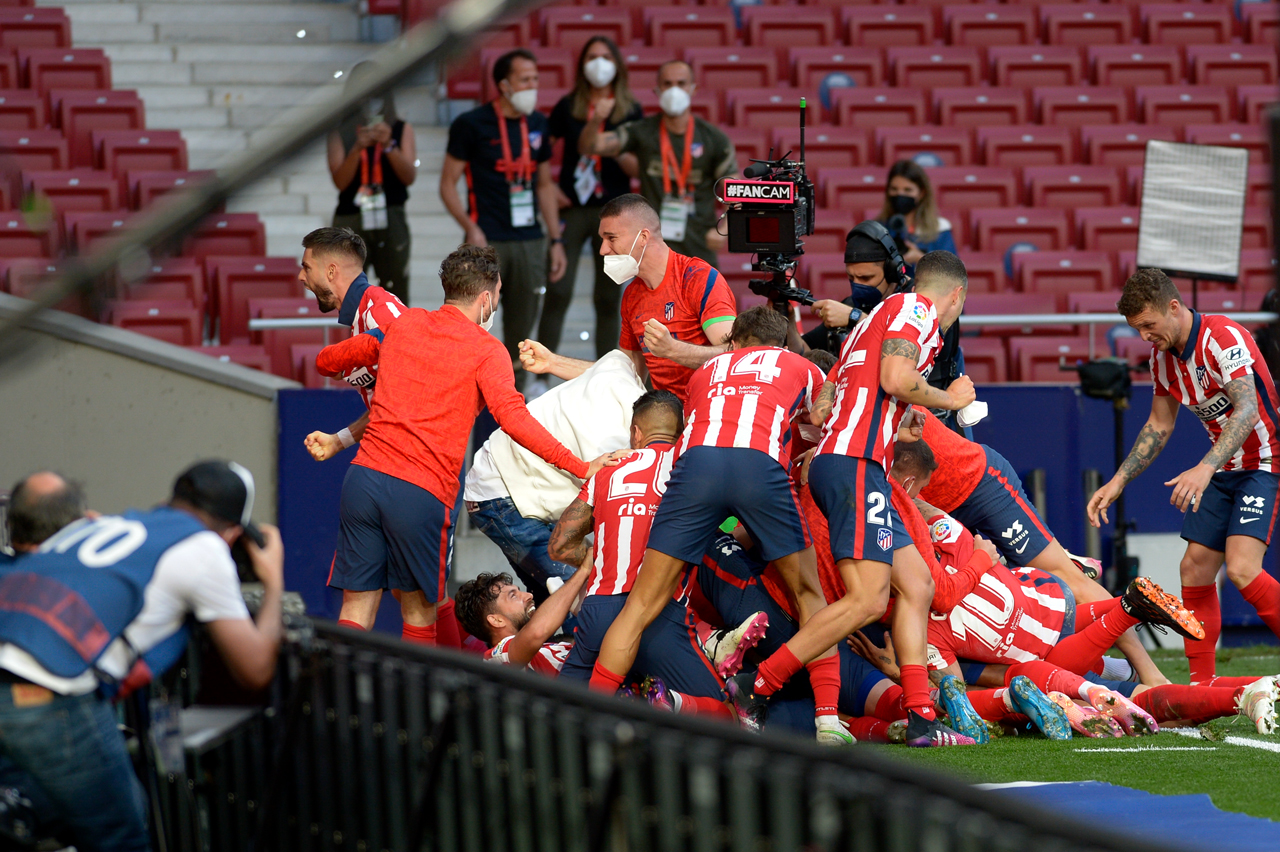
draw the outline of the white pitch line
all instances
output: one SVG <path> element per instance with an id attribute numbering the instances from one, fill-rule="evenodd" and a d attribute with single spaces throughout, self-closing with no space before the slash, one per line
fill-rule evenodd
<path id="1" fill-rule="evenodd" d="M 1195 751 L 1216 750 L 1217 746 L 1199 747 L 1177 746 L 1137 746 L 1139 747 L 1117 748 L 1098 747 L 1090 748 L 1077 748 L 1072 750 L 1077 753 L 1120 754 L 1139 752 Z M 1274 749 L 1280 752 L 1280 745 Z"/>
<path id="2" fill-rule="evenodd" d="M 1227 743 L 1234 745 L 1261 749 L 1274 752 L 1280 752 L 1280 743 L 1267 742 L 1239 737 L 1233 736 L 1228 736 L 1223 740 Z"/>

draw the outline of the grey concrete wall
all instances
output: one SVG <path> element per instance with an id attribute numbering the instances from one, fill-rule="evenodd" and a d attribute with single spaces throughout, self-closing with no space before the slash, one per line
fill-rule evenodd
<path id="1" fill-rule="evenodd" d="M 196 459 L 230 458 L 252 470 L 259 494 L 254 516 L 261 521 L 275 522 L 277 487 L 275 391 L 298 383 L 215 360 L 153 339 L 58 312 L 44 312 L 23 335 L 25 347 L 18 357 L 0 363 L 0 489 L 6 489 L 22 475 L 37 469 L 52 468 L 85 482 L 92 507 L 107 512 L 152 505 L 166 498 L 177 473 Z M 0 321 L 27 302 L 0 293 Z"/>

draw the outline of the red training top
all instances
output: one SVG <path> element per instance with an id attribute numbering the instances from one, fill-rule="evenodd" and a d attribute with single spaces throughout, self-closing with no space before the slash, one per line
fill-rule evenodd
<path id="1" fill-rule="evenodd" d="M 952 512 L 970 496 L 981 480 L 987 465 L 986 453 L 983 447 L 952 430 L 931 412 L 919 406 L 914 406 L 917 416 L 923 415 L 923 439 L 933 452 L 938 465 L 926 487 L 921 490 L 919 497 L 944 512 Z"/>

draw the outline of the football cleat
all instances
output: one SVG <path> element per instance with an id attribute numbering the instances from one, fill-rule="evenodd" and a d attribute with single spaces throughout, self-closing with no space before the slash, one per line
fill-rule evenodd
<path id="1" fill-rule="evenodd" d="M 1009 692 L 1014 711 L 1028 716 L 1034 726 L 1048 738 L 1054 740 L 1071 740 L 1071 725 L 1067 714 L 1061 706 L 1051 700 L 1026 676 L 1017 676 L 1010 681 Z"/>
<path id="2" fill-rule="evenodd" d="M 1258 734 L 1274 734 L 1277 729 L 1276 702 L 1280 699 L 1276 677 L 1270 676 L 1259 679 L 1244 688 L 1237 705 L 1239 712 L 1247 715 L 1254 723 Z"/>
<path id="3" fill-rule="evenodd" d="M 764 698 L 757 695 L 754 690 L 755 674 L 750 672 L 741 672 L 726 680 L 726 688 L 729 698 L 735 709 L 741 728 L 758 733 L 766 721 L 768 709 Z"/>
<path id="4" fill-rule="evenodd" d="M 647 676 L 641 683 L 639 687 L 639 694 L 652 706 L 669 711 L 674 712 L 675 708 L 669 691 L 662 679 L 654 676 Z"/>
<path id="5" fill-rule="evenodd" d="M 1081 556 L 1067 552 L 1068 557 L 1085 576 L 1091 580 L 1098 581 L 1102 574 L 1102 565 L 1100 560 L 1088 557 Z"/>
<path id="6" fill-rule="evenodd" d="M 958 733 L 937 720 L 928 720 L 914 711 L 909 711 L 905 740 L 906 745 L 913 747 L 931 747 L 973 745 L 977 742 L 971 737 Z"/>
<path id="7" fill-rule="evenodd" d="M 893 721 L 889 725 L 886 734 L 887 741 L 891 744 L 904 744 L 906 740 L 907 720 L 903 719 Z"/>
<path id="8" fill-rule="evenodd" d="M 1099 711 L 1117 722 L 1128 736 L 1135 736 L 1158 733 L 1159 726 L 1151 715 L 1136 705 L 1127 697 L 1100 686 L 1089 688 L 1088 693 L 1090 703 Z"/>
<path id="9" fill-rule="evenodd" d="M 741 669 L 746 652 L 753 648 L 765 635 L 769 624 L 767 615 L 763 612 L 756 612 L 736 627 L 714 630 L 703 644 L 704 649 L 721 677 L 727 679 L 737 674 Z"/>
<path id="10" fill-rule="evenodd" d="M 831 746 L 848 746 L 856 744 L 856 740 L 843 724 L 837 718 L 834 725 L 822 719 L 817 719 L 816 739 L 819 744 Z"/>
<path id="11" fill-rule="evenodd" d="M 1201 640 L 1206 638 L 1202 624 L 1191 612 L 1184 607 L 1180 599 L 1164 592 L 1156 583 L 1145 577 L 1138 577 L 1131 582 L 1122 597 L 1121 604 L 1126 613 L 1147 623 L 1169 627 L 1186 638 Z"/>
<path id="12" fill-rule="evenodd" d="M 1079 705 L 1062 692 L 1049 692 L 1047 697 L 1063 710 L 1072 729 L 1088 738 L 1123 737 L 1125 732 L 1114 719 L 1101 713 L 1095 707 Z"/>
<path id="13" fill-rule="evenodd" d="M 946 675 L 941 678 L 938 700 L 950 719 L 951 726 L 961 734 L 973 739 L 977 744 L 986 744 L 990 739 L 985 720 L 978 715 L 967 696 L 964 684 L 954 675 Z"/>
<path id="14" fill-rule="evenodd" d="M 633 681 L 628 681 L 616 693 L 618 697 L 630 699 L 638 699 L 642 697 L 639 685 Z"/>

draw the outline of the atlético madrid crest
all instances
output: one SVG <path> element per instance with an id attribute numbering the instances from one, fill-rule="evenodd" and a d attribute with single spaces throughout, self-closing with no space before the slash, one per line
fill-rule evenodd
<path id="1" fill-rule="evenodd" d="M 671 321 L 674 317 L 674 310 L 675 306 L 674 302 L 667 302 L 664 307 L 664 317 L 666 321 Z"/>
<path id="2" fill-rule="evenodd" d="M 891 549 L 893 538 L 891 530 L 882 528 L 878 531 L 877 540 L 880 549 L 887 551 Z"/>

